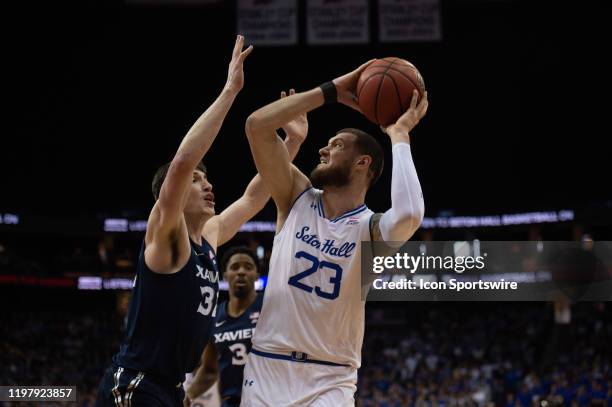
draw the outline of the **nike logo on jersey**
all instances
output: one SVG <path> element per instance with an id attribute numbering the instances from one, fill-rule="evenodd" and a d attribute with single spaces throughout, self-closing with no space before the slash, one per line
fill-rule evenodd
<path id="1" fill-rule="evenodd" d="M 316 234 L 310 235 L 306 233 L 310 230 L 310 226 L 305 226 L 294 236 L 298 239 L 304 242 L 326 254 L 338 257 L 351 257 L 356 246 L 356 242 L 345 242 L 339 247 L 335 245 L 335 240 L 331 239 L 326 239 L 325 242 L 321 242 Z"/>
<path id="2" fill-rule="evenodd" d="M 199 272 L 195 275 L 198 277 L 211 282 L 212 283 L 216 283 L 218 280 L 218 273 L 215 271 L 206 270 L 201 266 L 197 264 L 196 263 L 196 267 L 198 271 Z"/>
<path id="3" fill-rule="evenodd" d="M 209 259 L 216 265 L 216 261 L 214 253 L 213 254 L 212 250 L 209 250 L 208 255 Z M 203 256 L 207 254 L 205 253 L 198 253 L 194 248 L 193 252 L 194 252 L 196 256 Z"/>
<path id="4" fill-rule="evenodd" d="M 252 312 L 249 316 L 249 318 L 252 324 L 257 324 L 260 314 L 260 312 L 254 311 L 256 312 Z"/>
<path id="5" fill-rule="evenodd" d="M 254 334 L 256 328 L 247 328 L 241 330 L 231 331 L 215 334 L 214 335 L 215 339 L 215 343 L 219 343 L 229 341 L 234 341 L 246 339 L 250 339 Z"/>
<path id="6" fill-rule="evenodd" d="M 224 325 L 226 321 L 220 321 L 222 322 L 217 322 L 215 323 L 215 327 L 219 327 L 223 325 L 223 323 Z"/>

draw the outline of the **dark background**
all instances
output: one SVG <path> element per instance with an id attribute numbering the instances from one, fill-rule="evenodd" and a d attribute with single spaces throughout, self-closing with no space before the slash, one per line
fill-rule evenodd
<path id="1" fill-rule="evenodd" d="M 132 277 L 143 233 L 103 233 L 101 220 L 106 216 L 144 219 L 153 203 L 149 185 L 156 167 L 171 159 L 186 131 L 222 89 L 236 31 L 234 0 L 210 5 L 170 7 L 128 4 L 124 1 L 75 0 L 71 1 L 25 1 L 3 6 L 2 77 L 3 117 L 0 142 L 0 213 L 19 214 L 19 225 L 0 224 L 0 384 L 78 384 L 80 407 L 91 406 L 99 380 L 118 347 L 129 290 L 76 291 L 78 276 Z M 443 41 L 432 43 L 388 44 L 378 43 L 376 1 L 371 1 L 371 44 L 348 46 L 309 46 L 305 44 L 305 0 L 299 0 L 300 45 L 288 47 L 257 47 L 245 63 L 246 83 L 206 159 L 219 211 L 238 198 L 255 171 L 243 129 L 246 116 L 290 87 L 304 91 L 344 73 L 373 57 L 399 56 L 415 63 L 423 75 L 430 95 L 430 112 L 412 133 L 413 154 L 426 201 L 426 216 L 499 214 L 526 211 L 574 209 L 577 217 L 571 222 L 497 227 L 419 230 L 416 240 L 612 240 L 612 202 L 607 91 L 609 36 L 603 1 L 441 0 Z M 612 317 L 608 303 L 573 304 L 571 324 L 558 322 L 550 303 L 410 303 L 368 303 L 358 406 L 380 406 L 382 400 L 408 406 L 414 398 L 468 400 L 481 383 L 472 379 L 474 370 L 481 375 L 497 364 L 487 385 L 494 405 L 530 405 L 538 400 L 553 400 L 560 394 L 583 405 L 612 400 L 612 377 L 609 363 Z M 381 211 L 390 205 L 390 144 L 376 126 L 345 106 L 325 106 L 310 114 L 310 135 L 296 162 L 307 174 L 318 160 L 317 150 L 341 127 L 358 127 L 378 135 L 387 148 L 387 169 L 366 200 L 371 209 Z M 273 233 L 241 233 L 226 247 L 240 243 L 265 248 L 264 263 L 269 259 Z M 405 377 L 405 361 L 416 356 L 439 358 L 435 370 L 422 360 L 411 377 Z M 271 204 L 256 218 L 274 220 Z"/>
<path id="2" fill-rule="evenodd" d="M 245 64 L 246 84 L 231 110 L 214 145 L 205 158 L 217 197 L 217 211 L 238 197 L 255 171 L 243 130 L 246 117 L 257 108 L 275 99 L 282 89 L 306 90 L 348 71 L 372 57 L 400 56 L 418 65 L 430 94 L 430 113 L 412 133 L 413 154 L 426 199 L 426 216 L 435 216 L 443 209 L 463 215 L 546 209 L 578 208 L 611 199 L 607 141 L 609 131 L 596 122 L 606 105 L 595 98 L 606 94 L 600 76 L 605 49 L 603 2 L 509 1 L 442 0 L 442 42 L 386 45 L 377 41 L 377 15 L 374 1 L 371 8 L 371 44 L 350 46 L 306 46 L 304 13 L 300 13 L 300 44 L 292 47 L 257 47 Z M 6 117 L 2 145 L 0 209 L 20 213 L 146 215 L 151 205 L 150 180 L 156 168 L 171 158 L 190 125 L 214 99 L 223 86 L 236 28 L 234 1 L 207 6 L 147 6 L 90 0 L 23 4 L 23 8 L 7 14 L 11 23 L 4 52 Z M 326 106 L 310 114 L 310 135 L 296 162 L 307 174 L 318 160 L 317 151 L 338 128 L 359 127 L 374 133 L 388 146 L 385 136 L 359 114 L 343 106 Z M 369 194 L 368 203 L 373 210 L 385 210 L 389 204 L 390 170 Z M 274 219 L 271 204 L 258 218 Z M 306 2 L 298 1 L 303 12 Z"/>

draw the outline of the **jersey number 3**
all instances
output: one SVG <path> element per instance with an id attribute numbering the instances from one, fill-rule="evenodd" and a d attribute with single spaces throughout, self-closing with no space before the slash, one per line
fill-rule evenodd
<path id="1" fill-rule="evenodd" d="M 301 258 L 311 262 L 311 266 L 307 269 L 289 278 L 288 284 L 310 293 L 314 292 L 319 297 L 331 300 L 336 299 L 339 295 L 342 273 L 342 268 L 337 264 L 326 261 L 320 261 L 315 257 L 303 251 L 300 251 L 296 253 L 295 257 L 299 259 Z M 329 283 L 333 284 L 333 288 L 331 292 L 327 292 L 318 286 L 313 287 L 299 281 L 323 268 L 326 268 L 335 271 L 335 275 L 329 278 Z"/>
<path id="2" fill-rule="evenodd" d="M 246 357 L 248 353 L 245 345 L 241 343 L 235 343 L 228 347 L 233 354 L 232 361 L 232 365 L 245 365 L 247 359 Z"/>

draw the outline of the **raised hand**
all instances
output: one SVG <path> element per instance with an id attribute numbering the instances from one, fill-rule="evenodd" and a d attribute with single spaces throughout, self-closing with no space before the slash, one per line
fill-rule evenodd
<path id="1" fill-rule="evenodd" d="M 373 59 L 363 64 L 353 71 L 348 73 L 333 80 L 333 82 L 337 90 L 338 102 L 342 103 L 360 112 L 361 111 L 357 103 L 356 92 L 357 83 L 362 72 L 372 63 L 377 59 Z"/>
<path id="2" fill-rule="evenodd" d="M 254 50 L 252 45 L 243 51 L 242 50 L 244 43 L 244 37 L 238 34 L 232 54 L 232 58 L 228 70 L 228 74 L 225 88 L 237 94 L 242 88 L 244 84 L 244 80 L 243 63 L 246 57 Z"/>
<path id="3" fill-rule="evenodd" d="M 394 136 L 395 134 L 404 135 L 408 135 L 410 131 L 414 128 L 425 115 L 428 108 L 428 95 L 426 91 L 418 105 L 417 104 L 418 96 L 418 91 L 414 89 L 409 109 L 393 124 L 390 125 L 385 128 L 381 126 L 382 131 L 390 136 Z"/>
<path id="4" fill-rule="evenodd" d="M 283 125 L 282 128 L 285 132 L 288 138 L 294 139 L 301 144 L 305 139 L 307 135 L 308 131 L 308 125 L 307 114 L 303 113 L 293 120 Z M 288 96 L 285 91 L 282 91 L 280 98 L 282 99 Z M 295 90 L 290 88 L 289 95 L 295 95 Z"/>

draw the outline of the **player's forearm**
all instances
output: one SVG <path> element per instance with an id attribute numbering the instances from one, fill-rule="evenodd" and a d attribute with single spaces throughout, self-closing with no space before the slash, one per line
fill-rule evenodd
<path id="1" fill-rule="evenodd" d="M 213 103 L 196 121 L 183 139 L 175 156 L 175 160 L 179 160 L 187 167 L 195 168 L 209 149 L 217 136 L 223 122 L 238 93 L 225 87 L 222 92 Z"/>
<path id="2" fill-rule="evenodd" d="M 393 163 L 391 193 L 392 207 L 382 215 L 380 222 L 380 229 L 384 240 L 389 241 L 403 241 L 408 240 L 421 224 L 424 214 L 424 202 L 420 184 L 411 154 L 411 146 L 403 142 L 399 142 L 393 144 Z"/>
<path id="3" fill-rule="evenodd" d="M 302 144 L 302 141 L 299 140 L 291 137 L 287 137 L 284 142 L 288 152 L 290 160 L 293 161 L 297 155 Z"/>
<path id="4" fill-rule="evenodd" d="M 400 143 L 405 143 L 410 144 L 410 137 L 408 132 L 406 131 L 402 131 L 393 129 L 388 132 L 388 136 L 390 137 L 391 143 L 393 145 Z"/>
<path id="5" fill-rule="evenodd" d="M 217 379 L 216 375 L 207 374 L 203 374 L 200 378 L 196 377 L 192 383 L 188 388 L 186 392 L 190 399 L 194 399 L 200 396 L 205 393 L 213 386 Z"/>
<path id="6" fill-rule="evenodd" d="M 323 94 L 319 87 L 305 92 L 295 94 L 278 100 L 259 109 L 250 115 L 247 121 L 246 127 L 248 136 L 273 137 L 275 130 L 281 128 L 284 124 L 293 120 L 301 114 L 308 112 L 322 105 L 324 102 Z"/>
<path id="7" fill-rule="evenodd" d="M 252 217 L 263 208 L 271 196 L 269 191 L 264 182 L 261 176 L 257 174 L 248 185 L 243 196 L 250 201 L 250 205 L 253 209 Z M 298 153 L 302 143 L 295 138 L 287 137 L 284 142 L 286 148 L 289 154 L 290 160 L 293 161 Z"/>

